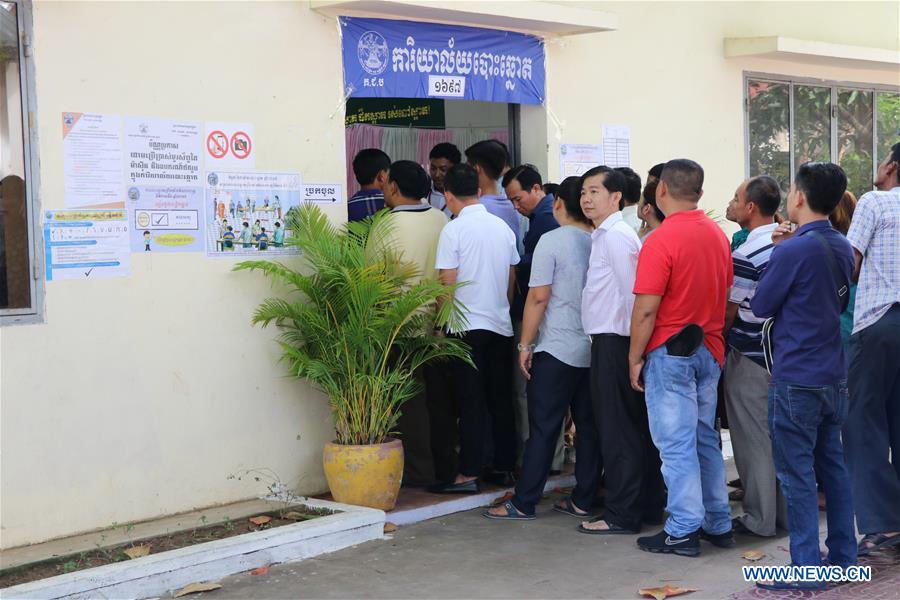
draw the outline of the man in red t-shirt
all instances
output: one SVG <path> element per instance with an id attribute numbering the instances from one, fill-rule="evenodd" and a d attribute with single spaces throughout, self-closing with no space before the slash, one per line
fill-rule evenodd
<path id="1" fill-rule="evenodd" d="M 733 276 L 730 246 L 722 230 L 698 208 L 704 177 L 702 166 L 688 159 L 678 159 L 667 162 L 656 190 L 657 205 L 667 215 L 661 226 L 646 238 L 639 257 L 634 288 L 635 302 L 632 316 L 629 364 L 632 387 L 645 392 L 651 435 L 660 452 L 663 476 L 668 488 L 668 519 L 661 533 L 636 540 L 642 550 L 698 556 L 701 537 L 723 548 L 735 545 L 725 484 L 724 463 L 714 422 L 717 398 L 717 385 L 724 359 L 723 331 L 726 303 Z"/>

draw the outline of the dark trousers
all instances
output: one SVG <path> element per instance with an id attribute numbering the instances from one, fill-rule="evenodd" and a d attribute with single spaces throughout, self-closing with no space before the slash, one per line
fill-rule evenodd
<path id="1" fill-rule="evenodd" d="M 665 503 L 664 489 L 659 453 L 650 436 L 646 406 L 643 394 L 635 391 L 630 384 L 628 361 L 630 338 L 611 334 L 592 335 L 591 384 L 594 413 L 600 434 L 606 489 L 604 518 L 607 522 L 629 530 L 640 531 L 642 519 L 661 520 Z"/>
<path id="2" fill-rule="evenodd" d="M 413 374 L 422 388 L 418 393 L 403 404 L 398 422 L 398 428 L 403 445 L 404 457 L 403 484 L 413 486 L 427 486 L 435 481 L 434 463 L 432 455 L 432 447 L 430 431 L 430 421 L 422 370 Z"/>
<path id="3" fill-rule="evenodd" d="M 599 437 L 597 433 L 590 397 L 589 369 L 573 367 L 544 352 L 534 354 L 530 378 L 527 384 L 527 397 L 529 428 L 529 435 L 525 445 L 521 475 L 517 483 L 512 502 L 519 511 L 531 515 L 542 496 L 566 411 L 570 406 L 576 429 L 576 457 L 575 473 L 577 483 L 572 495 L 573 504 L 584 510 L 591 510 L 599 482 Z"/>
<path id="4" fill-rule="evenodd" d="M 473 330 L 460 335 L 461 339 L 471 347 L 474 368 L 460 361 L 454 363 L 455 393 L 460 412 L 459 432 L 460 436 L 459 473 L 465 476 L 480 476 L 485 465 L 484 441 L 489 430 L 493 437 L 493 465 L 497 470 L 511 471 L 515 468 L 516 445 L 510 360 L 512 339 L 487 330 Z M 485 418 L 485 407 L 490 415 L 490 431 Z"/>
<path id="5" fill-rule="evenodd" d="M 427 363 L 424 369 L 432 457 L 435 480 L 439 482 L 451 482 L 458 472 L 458 460 L 456 447 L 458 443 L 458 411 L 454 390 L 454 364 L 449 361 Z"/>
<path id="6" fill-rule="evenodd" d="M 773 381 L 769 387 L 769 427 L 776 473 L 787 503 L 791 558 L 792 564 L 800 566 L 821 566 L 817 498 L 816 471 L 821 478 L 826 497 L 827 543 L 829 563 L 843 567 L 857 564 L 857 547 L 853 524 L 853 511 L 849 477 L 845 466 L 841 438 L 841 429 L 848 412 L 848 394 L 846 382 L 822 386 L 809 386 Z"/>
<path id="7" fill-rule="evenodd" d="M 851 480 L 858 530 L 863 534 L 900 531 L 900 303 L 895 305 L 875 323 L 856 333 L 850 338 L 849 371 L 850 407 L 843 433 L 844 451 Z"/>

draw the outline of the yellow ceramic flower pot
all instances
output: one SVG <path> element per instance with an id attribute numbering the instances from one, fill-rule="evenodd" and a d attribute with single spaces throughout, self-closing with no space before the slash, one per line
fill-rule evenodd
<path id="1" fill-rule="evenodd" d="M 403 443 L 397 438 L 381 444 L 367 445 L 343 445 L 335 443 L 327 443 L 324 448 L 323 457 L 324 470 L 334 501 L 348 504 L 375 508 L 387 511 L 393 509 L 400 489 L 404 463 Z"/>

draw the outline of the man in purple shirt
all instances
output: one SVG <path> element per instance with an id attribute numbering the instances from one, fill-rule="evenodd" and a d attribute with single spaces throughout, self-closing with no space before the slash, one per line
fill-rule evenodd
<path id="1" fill-rule="evenodd" d="M 359 221 L 371 216 L 384 208 L 384 202 L 383 187 L 387 179 L 391 161 L 387 154 L 378 149 L 370 148 L 359 152 L 354 159 L 352 164 L 355 177 L 361 188 L 348 200 L 348 221 Z"/>
<path id="2" fill-rule="evenodd" d="M 849 297 L 849 284 L 854 262 L 853 251 L 844 237 L 831 226 L 828 217 L 838 204 L 848 183 L 843 169 L 832 163 L 805 163 L 799 169 L 787 200 L 788 219 L 800 227 L 788 240 L 779 243 L 773 251 L 749 304 L 757 318 L 774 318 L 773 334 L 774 358 L 769 389 L 769 426 L 777 477 L 787 501 L 791 559 L 794 566 L 821 566 L 816 481 L 816 473 L 821 478 L 827 499 L 828 562 L 842 568 L 857 564 L 857 553 L 849 479 L 843 456 L 841 429 L 848 412 L 847 366 L 840 334 L 840 317 Z M 825 587 L 825 582 L 776 581 L 756 584 L 767 589 L 805 589 Z"/>
<path id="3" fill-rule="evenodd" d="M 473 167 L 478 174 L 480 195 L 479 202 L 484 205 L 488 212 L 502 219 L 510 228 L 516 237 L 517 245 L 520 239 L 520 222 L 518 214 L 513 205 L 505 196 L 500 194 L 498 182 L 506 165 L 507 156 L 503 146 L 493 140 L 483 140 L 467 148 L 465 152 L 468 165 Z"/>

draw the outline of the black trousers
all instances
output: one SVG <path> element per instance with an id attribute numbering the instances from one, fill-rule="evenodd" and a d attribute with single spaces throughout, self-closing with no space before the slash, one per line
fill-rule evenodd
<path id="1" fill-rule="evenodd" d="M 437 482 L 451 482 L 458 472 L 458 458 L 457 454 L 459 413 L 454 392 L 455 367 L 452 361 L 435 361 L 424 366 L 424 373 L 434 477 Z"/>
<path id="2" fill-rule="evenodd" d="M 629 530 L 639 531 L 644 518 L 656 520 L 661 518 L 665 501 L 659 454 L 650 436 L 646 406 L 643 395 L 631 388 L 628 361 L 630 338 L 611 334 L 592 335 L 591 388 L 594 410 L 601 441 L 606 490 L 604 518 L 607 522 Z"/>
<path id="3" fill-rule="evenodd" d="M 429 412 L 422 370 L 418 370 L 414 375 L 422 389 L 414 396 L 406 401 L 401 408 L 401 414 L 398 421 L 398 428 L 403 445 L 404 455 L 403 484 L 417 487 L 429 485 L 435 481 L 434 463 L 432 449 Z"/>
<path id="4" fill-rule="evenodd" d="M 541 498 L 567 409 L 571 408 L 576 428 L 576 457 L 575 472 L 577 484 L 572 494 L 572 500 L 577 507 L 587 511 L 591 509 L 599 483 L 600 442 L 591 402 L 589 369 L 573 367 L 543 351 L 533 355 L 531 377 L 527 385 L 529 436 L 525 445 L 521 475 L 517 483 L 512 502 L 519 511 L 531 515 Z"/>
<path id="5" fill-rule="evenodd" d="M 884 533 L 900 530 L 900 303 L 896 303 L 879 320 L 851 336 L 849 356 L 849 409 L 842 433 L 846 464 L 850 475 L 858 531 L 863 534 Z"/>
<path id="6" fill-rule="evenodd" d="M 512 391 L 511 352 L 512 337 L 505 337 L 487 330 L 473 330 L 459 336 L 471 347 L 473 360 L 477 369 L 459 361 L 454 362 L 454 389 L 460 412 L 459 430 L 460 434 L 459 473 L 466 476 L 480 476 L 486 465 L 484 447 L 486 437 L 490 431 L 493 438 L 493 465 L 496 470 L 511 471 L 515 468 L 516 442 Z M 485 417 L 485 407 L 490 417 L 490 430 Z"/>

